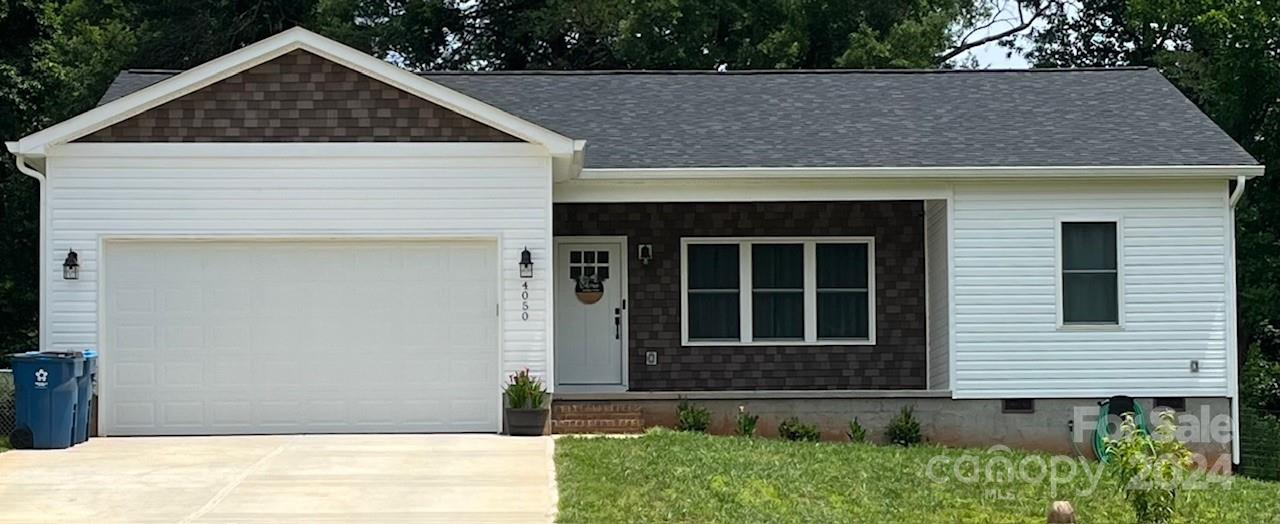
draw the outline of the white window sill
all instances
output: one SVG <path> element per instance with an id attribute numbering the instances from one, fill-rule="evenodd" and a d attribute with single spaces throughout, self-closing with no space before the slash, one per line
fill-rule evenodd
<path id="1" fill-rule="evenodd" d="M 1119 324 L 1063 324 L 1058 326 L 1057 330 L 1061 332 L 1116 332 L 1123 331 L 1123 326 Z"/>
<path id="2" fill-rule="evenodd" d="M 826 339 L 815 341 L 787 340 L 743 342 L 739 341 L 684 341 L 681 346 L 688 347 L 724 346 L 745 347 L 750 347 L 754 346 L 763 347 L 790 346 L 874 346 L 875 340 L 859 339 L 837 340 Z"/>

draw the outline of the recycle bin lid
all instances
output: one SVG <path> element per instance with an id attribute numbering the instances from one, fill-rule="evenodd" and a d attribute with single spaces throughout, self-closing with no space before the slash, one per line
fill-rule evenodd
<path id="1" fill-rule="evenodd" d="M 20 353 L 11 355 L 11 359 L 26 360 L 43 360 L 66 359 L 74 359 L 81 360 L 85 357 L 79 352 L 63 351 L 29 351 L 31 352 Z"/>
<path id="2" fill-rule="evenodd" d="M 80 353 L 87 359 L 88 358 L 93 358 L 97 357 L 97 353 L 95 350 L 91 349 L 87 349 Z"/>

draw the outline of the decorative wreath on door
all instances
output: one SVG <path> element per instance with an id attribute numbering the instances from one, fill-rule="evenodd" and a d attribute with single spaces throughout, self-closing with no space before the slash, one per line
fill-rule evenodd
<path id="1" fill-rule="evenodd" d="M 584 274 L 579 276 L 575 281 L 575 294 L 579 301 L 588 305 L 597 303 L 602 298 L 604 293 L 603 282 L 598 275 L 594 275 L 588 276 Z"/>

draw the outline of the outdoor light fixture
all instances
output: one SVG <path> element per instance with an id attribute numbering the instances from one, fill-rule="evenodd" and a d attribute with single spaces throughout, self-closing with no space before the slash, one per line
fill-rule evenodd
<path id="1" fill-rule="evenodd" d="M 643 265 L 647 266 L 653 257 L 653 249 L 652 244 L 639 244 L 637 251 L 637 258 Z"/>
<path id="2" fill-rule="evenodd" d="M 521 278 L 533 278 L 533 263 L 531 257 L 531 252 L 525 247 L 521 254 L 519 265 L 520 275 Z"/>
<path id="3" fill-rule="evenodd" d="M 74 250 L 70 250 L 63 264 L 63 276 L 64 280 L 77 280 L 79 271 L 78 255 Z"/>

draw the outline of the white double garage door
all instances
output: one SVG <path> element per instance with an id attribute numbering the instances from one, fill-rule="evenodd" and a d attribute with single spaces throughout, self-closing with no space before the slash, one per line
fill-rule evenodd
<path id="1" fill-rule="evenodd" d="M 494 242 L 432 241 L 108 241 L 102 268 L 104 364 L 100 411 L 105 435 L 174 435 L 410 432 L 492 432 L 500 429 L 500 396 L 497 305 L 497 250 Z"/>

